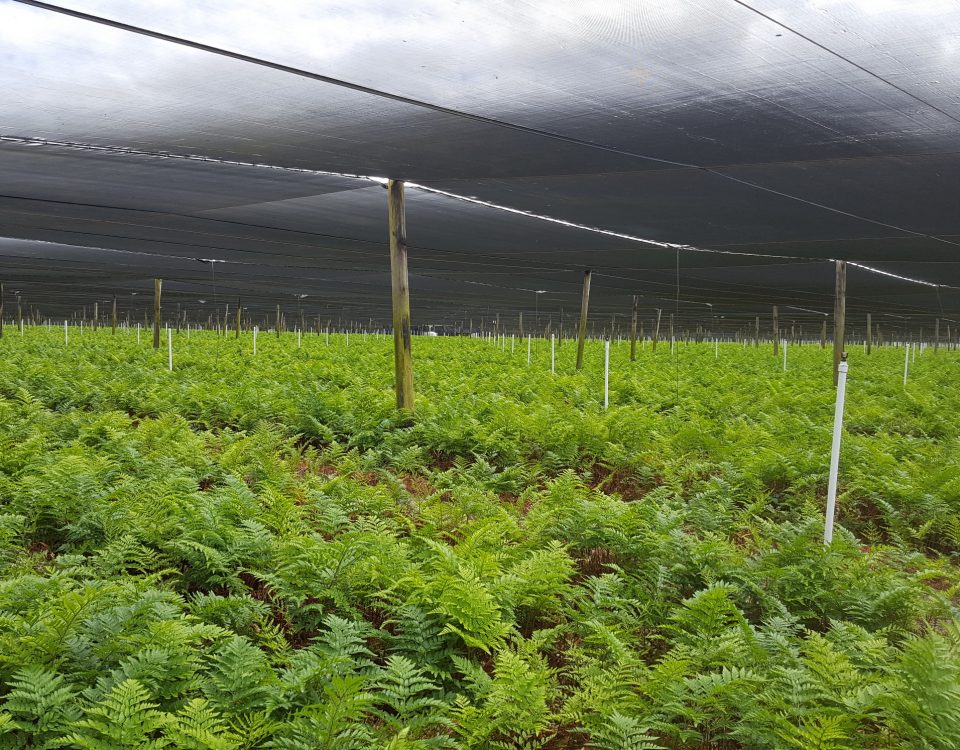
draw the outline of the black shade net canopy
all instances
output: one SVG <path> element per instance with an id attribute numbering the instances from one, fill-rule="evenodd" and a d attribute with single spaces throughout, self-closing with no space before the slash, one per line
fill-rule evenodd
<path id="1" fill-rule="evenodd" d="M 594 270 L 591 315 L 597 320 L 628 319 L 635 294 L 646 318 L 658 307 L 682 320 L 742 325 L 778 304 L 783 319 L 817 326 L 833 307 L 834 259 L 849 260 L 847 315 L 866 313 L 895 328 L 960 314 L 960 5 L 954 0 L 599 0 L 595 2 L 387 0 L 126 3 L 115 0 L 65 0 L 57 5 L 7 0 L 0 1 L 0 274 L 8 292 L 54 317 L 116 297 L 121 310 L 141 314 L 149 306 L 154 277 L 164 278 L 164 301 L 202 319 L 236 300 L 257 316 L 281 306 L 285 314 L 386 324 L 391 314 L 385 178 L 406 180 L 412 311 L 415 324 L 458 325 L 524 316 L 531 325 L 574 323 L 585 268 Z"/>

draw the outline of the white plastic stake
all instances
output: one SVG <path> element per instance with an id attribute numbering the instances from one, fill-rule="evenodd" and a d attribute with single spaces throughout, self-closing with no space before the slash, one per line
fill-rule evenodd
<path id="1" fill-rule="evenodd" d="M 346 346 L 349 347 L 349 335 L 350 333 L 349 328 L 346 332 Z"/>
<path id="2" fill-rule="evenodd" d="M 527 360 L 527 365 L 529 366 L 531 359 L 531 335 L 528 334 Z"/>
<path id="3" fill-rule="evenodd" d="M 515 334 L 511 334 L 511 354 L 514 354 L 515 346 Z"/>
<path id="4" fill-rule="evenodd" d="M 65 345 L 68 345 L 69 341 L 68 328 L 68 324 L 67 320 L 64 320 L 64 327 Z"/>
<path id="5" fill-rule="evenodd" d="M 848 365 L 845 358 L 838 364 L 838 377 L 830 464 L 824 534 L 824 543 L 829 545 L 832 541 L 836 498 L 841 441 L 843 425 L 843 416 Z"/>
<path id="6" fill-rule="evenodd" d="M 551 334 L 551 373 L 555 375 L 555 338 L 553 334 Z"/>
<path id="7" fill-rule="evenodd" d="M 297 332 L 298 348 L 299 351 L 301 348 L 301 332 L 298 328 Z"/>
<path id="8" fill-rule="evenodd" d="M 257 351 L 257 343 L 258 327 L 255 326 L 253 330 L 253 355 L 256 355 Z"/>
<path id="9" fill-rule="evenodd" d="M 24 322 L 22 318 L 20 321 L 20 333 L 22 337 L 24 334 Z"/>
<path id="10" fill-rule="evenodd" d="M 171 330 L 169 326 L 167 328 L 168 354 L 168 368 L 171 372 L 173 369 L 172 341 Z"/>
<path id="11" fill-rule="evenodd" d="M 80 323 L 80 327 L 79 329 L 81 337 L 83 334 L 83 321 L 81 318 Z"/>
<path id="12" fill-rule="evenodd" d="M 609 362 L 610 342 L 608 338 L 605 342 L 604 382 L 604 410 L 608 409 L 609 401 Z"/>
<path id="13" fill-rule="evenodd" d="M 909 366 L 910 362 L 910 354 L 911 346 L 909 342 L 905 346 L 905 358 L 903 380 L 904 387 L 907 383 Z"/>
<path id="14" fill-rule="evenodd" d="M 787 340 L 782 338 L 783 360 L 783 371 L 787 371 Z"/>

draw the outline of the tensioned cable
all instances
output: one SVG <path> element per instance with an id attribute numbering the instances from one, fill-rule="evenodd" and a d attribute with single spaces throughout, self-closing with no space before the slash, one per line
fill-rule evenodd
<path id="1" fill-rule="evenodd" d="M 825 45 L 796 29 L 741 0 L 731 0 L 733 2 L 778 26 L 862 72 L 955 122 L 960 123 L 960 119 L 929 101 L 913 93 Z"/>
<path id="2" fill-rule="evenodd" d="M 337 86 L 369 95 L 492 126 L 498 127 L 642 160 L 705 172 L 742 185 L 851 218 L 940 242 L 960 247 L 960 243 L 937 236 L 911 230 L 830 206 L 758 184 L 709 167 L 642 154 L 596 142 L 464 111 L 405 96 L 245 54 L 150 29 L 36 0 L 13 0 L 19 3 L 117 29 L 290 74 Z"/>

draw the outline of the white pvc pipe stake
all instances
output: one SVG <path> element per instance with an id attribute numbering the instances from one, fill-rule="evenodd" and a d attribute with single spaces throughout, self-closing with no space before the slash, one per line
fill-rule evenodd
<path id="1" fill-rule="evenodd" d="M 513 333 L 511 336 L 511 354 L 514 354 L 515 346 L 515 336 Z"/>
<path id="2" fill-rule="evenodd" d="M 527 360 L 527 365 L 529 366 L 531 359 L 531 335 L 528 334 Z"/>
<path id="3" fill-rule="evenodd" d="M 298 328 L 297 332 L 298 350 L 302 349 L 301 348 L 301 332 Z"/>
<path id="4" fill-rule="evenodd" d="M 168 352 L 168 368 L 171 372 L 173 369 L 172 339 L 171 331 L 170 327 L 168 325 L 167 330 Z"/>
<path id="5" fill-rule="evenodd" d="M 824 543 L 828 545 L 832 542 L 837 488 L 841 441 L 843 425 L 843 416 L 848 365 L 846 361 L 841 361 L 838 366 L 838 379 L 833 430 L 825 521 L 824 536 Z"/>
<path id="6" fill-rule="evenodd" d="M 904 387 L 907 383 L 909 366 L 910 362 L 910 353 L 911 347 L 909 342 L 905 346 L 905 358 L 903 380 Z"/>
<path id="7" fill-rule="evenodd" d="M 608 409 L 609 401 L 609 362 L 610 342 L 608 338 L 605 342 L 604 382 L 604 410 Z"/>
<path id="8" fill-rule="evenodd" d="M 257 343 L 258 327 L 255 326 L 253 330 L 253 355 L 256 355 L 257 351 Z"/>
<path id="9" fill-rule="evenodd" d="M 64 327 L 65 345 L 68 345 L 69 341 L 68 328 L 68 324 L 67 320 L 64 320 Z"/>
<path id="10" fill-rule="evenodd" d="M 20 323 L 20 333 L 22 337 L 24 334 L 24 322 L 21 318 Z"/>
<path id="11" fill-rule="evenodd" d="M 553 334 L 551 334 L 551 373 L 555 375 L 555 339 Z"/>

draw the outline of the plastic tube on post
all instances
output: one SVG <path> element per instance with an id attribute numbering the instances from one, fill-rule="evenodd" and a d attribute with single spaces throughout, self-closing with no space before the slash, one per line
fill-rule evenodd
<path id="1" fill-rule="evenodd" d="M 846 353 L 842 353 L 838 369 L 838 378 L 831 452 L 824 534 L 824 543 L 828 545 L 832 542 L 838 477 L 840 452 L 843 424 L 843 416 L 848 365 L 846 359 Z"/>
<path id="2" fill-rule="evenodd" d="M 555 374 L 555 338 L 553 334 L 551 334 L 551 374 Z"/>
<path id="3" fill-rule="evenodd" d="M 604 378 L 604 410 L 608 409 L 609 401 L 609 363 L 610 341 L 608 338 L 605 342 Z"/>
<path id="4" fill-rule="evenodd" d="M 168 354 L 168 370 L 173 371 L 172 339 L 171 330 L 169 326 L 167 328 Z"/>
<path id="5" fill-rule="evenodd" d="M 22 318 L 21 317 L 20 324 L 20 333 L 22 337 L 24 334 L 24 322 Z"/>
<path id="6" fill-rule="evenodd" d="M 514 354 L 515 344 L 515 334 L 511 334 L 511 354 Z"/>
<path id="7" fill-rule="evenodd" d="M 258 327 L 255 326 L 253 330 L 253 355 L 255 356 L 257 352 L 257 343 Z"/>
<path id="8" fill-rule="evenodd" d="M 903 378 L 903 385 L 906 386 L 908 378 L 908 373 L 910 361 L 910 352 L 911 346 L 909 342 L 905 346 L 905 358 Z"/>
<path id="9" fill-rule="evenodd" d="M 68 324 L 67 320 L 64 320 L 64 327 L 65 345 L 68 345 L 69 341 L 68 328 Z"/>

